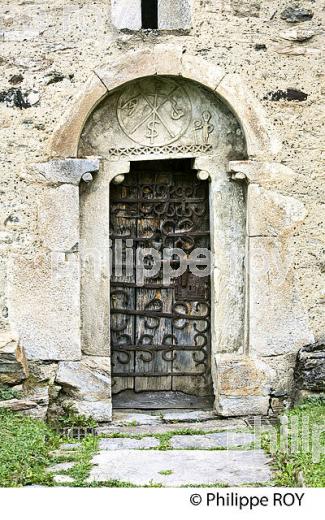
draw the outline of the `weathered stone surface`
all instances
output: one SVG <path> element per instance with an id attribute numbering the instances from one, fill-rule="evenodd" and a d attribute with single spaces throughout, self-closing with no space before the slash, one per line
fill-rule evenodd
<path id="1" fill-rule="evenodd" d="M 66 184 L 58 187 L 50 187 L 45 190 L 38 207 L 38 231 L 40 236 L 43 240 L 44 246 L 53 251 L 69 251 L 78 246 L 79 238 L 79 191 L 78 187 Z"/>
<path id="2" fill-rule="evenodd" d="M 27 399 L 36 405 L 30 409 L 22 412 L 27 415 L 35 418 L 44 420 L 46 419 L 49 403 L 49 387 L 45 385 L 40 385 L 30 386 L 27 382 L 24 386 L 24 393 L 25 399 Z"/>
<path id="3" fill-rule="evenodd" d="M 177 435 L 173 437 L 170 442 L 172 449 L 200 449 L 227 448 L 237 446 L 241 446 L 249 444 L 255 441 L 255 435 L 248 433 L 226 432 L 222 432 L 218 433 L 201 435 Z"/>
<path id="4" fill-rule="evenodd" d="M 211 177 L 210 190 L 211 209 L 210 226 L 214 231 L 211 237 L 211 249 L 213 265 L 212 288 L 212 318 L 214 325 L 212 329 L 212 352 L 242 352 L 244 347 L 245 283 L 244 278 L 244 266 L 246 243 L 245 222 L 246 212 L 243 187 L 239 184 L 229 182 L 228 177 L 220 166 L 216 172 L 203 157 L 195 161 L 196 167 L 205 166 Z"/>
<path id="5" fill-rule="evenodd" d="M 318 341 L 320 342 L 303 347 L 298 354 L 295 370 L 295 381 L 297 389 L 303 390 L 307 390 L 311 392 L 325 392 L 325 341 Z"/>
<path id="6" fill-rule="evenodd" d="M 67 400 L 63 402 L 70 408 L 71 407 L 80 415 L 82 415 L 88 418 L 89 417 L 99 422 L 108 422 L 112 420 L 112 404 L 111 399 L 103 399 L 97 402 L 91 401 L 87 401 Z"/>
<path id="7" fill-rule="evenodd" d="M 93 458 L 94 467 L 92 468 L 88 482 L 101 482 L 111 480 L 119 480 L 141 486 L 148 485 L 153 483 L 168 487 L 175 487 L 187 485 L 222 484 L 233 486 L 241 485 L 245 483 L 267 483 L 271 478 L 271 472 L 269 466 L 269 460 L 262 450 L 239 451 L 215 451 L 185 450 L 163 451 L 149 450 L 145 451 L 131 450 L 116 450 L 118 451 L 102 452 Z M 168 469 L 172 474 L 160 474 Z"/>
<path id="8" fill-rule="evenodd" d="M 304 42 L 302 41 L 310 40 L 316 33 L 316 31 L 312 29 L 307 29 L 299 27 L 298 28 L 294 28 L 290 29 L 280 32 L 280 37 L 286 40 L 293 41 Z"/>
<path id="9" fill-rule="evenodd" d="M 235 396 L 221 395 L 218 400 L 216 408 L 217 412 L 221 415 L 228 416 L 246 416 L 247 414 L 258 415 L 267 415 L 269 408 L 269 396 L 250 396 L 246 395 L 242 397 L 240 396 Z"/>
<path id="10" fill-rule="evenodd" d="M 261 2 L 258 0 L 232 0 L 231 4 L 231 8 L 235 16 L 242 17 L 260 17 Z"/>
<path id="11" fill-rule="evenodd" d="M 18 337 L 10 332 L 0 332 L 0 384 L 7 384 L 14 385 L 20 383 L 28 377 L 29 373 L 28 365 L 23 348 L 19 344 Z"/>
<path id="12" fill-rule="evenodd" d="M 246 356 L 221 355 L 216 355 L 216 361 L 218 377 L 218 393 L 223 396 L 236 397 L 269 396 L 271 382 L 276 373 L 263 361 L 259 359 Z"/>
<path id="13" fill-rule="evenodd" d="M 60 445 L 60 449 L 65 450 L 75 450 L 81 446 L 81 443 L 77 442 L 75 443 L 65 443 Z"/>
<path id="14" fill-rule="evenodd" d="M 162 434 L 168 432 L 176 432 L 181 429 L 190 429 L 196 431 L 204 431 L 208 432 L 213 431 L 224 431 L 240 429 L 244 429 L 248 426 L 243 419 L 220 419 L 218 420 L 213 420 L 194 423 L 193 422 L 171 423 L 165 423 L 150 425 L 128 426 L 117 426 L 114 422 L 110 425 L 101 426 L 97 428 L 97 434 L 105 434 L 120 433 L 128 435 Z"/>
<path id="15" fill-rule="evenodd" d="M 21 42 L 33 40 L 40 37 L 40 35 L 45 31 L 41 31 L 34 29 L 25 29 L 27 30 L 17 31 L 18 30 L 10 31 L 4 31 L 3 34 L 3 40 L 6 42 Z"/>
<path id="16" fill-rule="evenodd" d="M 23 411 L 27 411 L 29 412 L 37 407 L 37 404 L 33 401 L 26 399 L 12 399 L 10 400 L 0 401 L 0 409 L 7 409 L 13 411 L 21 412 Z"/>
<path id="17" fill-rule="evenodd" d="M 25 349 L 27 359 L 40 360 L 77 360 L 81 358 L 80 339 L 80 303 L 79 260 L 77 254 L 56 253 L 51 255 L 40 255 L 31 260 L 22 256 L 12 256 L 9 268 L 9 283 L 8 294 L 10 306 L 9 318 L 13 329 L 19 334 L 21 346 Z"/>
<path id="18" fill-rule="evenodd" d="M 263 108 L 246 86 L 244 81 L 239 74 L 227 74 L 218 85 L 216 92 L 229 103 L 240 120 L 248 123 L 245 126 L 245 136 L 248 156 L 250 159 L 265 160 L 275 156 L 281 151 L 281 144 L 279 140 L 267 119 Z"/>
<path id="19" fill-rule="evenodd" d="M 307 21 L 313 18 L 314 14 L 312 10 L 298 5 L 291 5 L 287 7 L 281 12 L 281 19 L 282 19 L 290 23 L 294 23 L 303 22 Z"/>
<path id="20" fill-rule="evenodd" d="M 110 249 L 109 234 L 110 224 L 108 199 L 109 201 L 109 175 L 113 176 L 129 166 L 123 160 L 120 168 L 113 167 L 111 162 L 105 164 L 95 180 L 83 190 L 83 194 L 80 199 L 80 248 L 81 270 L 81 305 L 82 327 L 81 331 L 82 341 L 82 349 L 84 354 L 95 356 L 108 356 L 110 352 L 110 337 L 109 316 L 110 312 L 109 279 L 109 253 Z M 100 219 L 96 218 L 100 214 Z"/>
<path id="21" fill-rule="evenodd" d="M 250 351 L 253 355 L 268 356 L 297 352 L 303 346 L 313 342 L 313 336 L 310 331 L 307 314 L 301 301 L 296 281 L 293 264 L 291 237 L 250 237 L 249 248 L 250 278 L 249 299 L 250 316 L 249 325 L 249 333 Z"/>
<path id="22" fill-rule="evenodd" d="M 74 483 L 74 479 L 71 477 L 67 475 L 55 475 L 53 478 L 54 482 L 58 484 L 70 484 Z"/>
<path id="23" fill-rule="evenodd" d="M 234 180 L 240 180 L 246 177 L 249 183 L 256 183 L 265 187 L 271 187 L 275 185 L 280 186 L 283 184 L 287 186 L 291 186 L 297 181 L 297 173 L 286 166 L 282 164 L 274 162 L 244 161 L 229 161 L 229 171 Z"/>
<path id="24" fill-rule="evenodd" d="M 33 168 L 35 171 L 37 180 L 50 184 L 70 184 L 78 186 L 83 175 L 88 172 L 93 173 L 97 172 L 99 169 L 99 161 L 96 157 L 92 159 L 70 159 L 49 161 L 49 162 L 35 164 Z"/>
<path id="25" fill-rule="evenodd" d="M 163 30 L 164 29 L 172 30 L 181 29 L 190 29 L 192 25 L 192 8 L 193 0 L 183 0 L 176 2 L 173 0 L 158 0 L 158 28 Z"/>
<path id="26" fill-rule="evenodd" d="M 176 412 L 162 413 L 162 417 L 164 422 L 168 423 L 169 422 L 188 422 L 207 421 L 212 419 L 216 416 L 214 412 L 206 411 L 187 411 L 185 412 Z"/>
<path id="27" fill-rule="evenodd" d="M 159 440 L 153 437 L 145 437 L 141 439 L 123 438 L 102 439 L 99 444 L 99 450 L 123 450 L 128 449 L 126 450 L 137 449 L 149 449 L 158 447 L 160 443 Z"/>
<path id="28" fill-rule="evenodd" d="M 58 368 L 58 364 L 46 361 L 29 361 L 28 365 L 29 367 L 30 374 L 33 378 L 35 380 L 40 383 L 43 382 L 48 381 L 53 384 L 56 374 Z"/>
<path id="29" fill-rule="evenodd" d="M 47 472 L 52 473 L 58 473 L 62 471 L 67 471 L 71 469 L 75 466 L 76 463 L 74 462 L 61 462 L 63 463 L 58 463 L 47 468 Z"/>
<path id="30" fill-rule="evenodd" d="M 308 55 L 316 57 L 321 56 L 322 52 L 320 48 L 307 47 L 299 45 L 287 45 L 285 46 L 275 46 L 274 49 L 277 53 L 289 56 L 295 56 Z M 286 93 L 282 99 L 291 98 Z M 304 98 L 299 101 L 307 99 L 307 94 L 305 94 Z M 278 98 L 278 95 L 274 96 Z"/>
<path id="31" fill-rule="evenodd" d="M 306 216 L 306 211 L 303 204 L 295 198 L 282 195 L 274 191 L 265 189 L 256 185 L 250 185 L 248 188 L 247 213 L 247 234 L 252 237 L 257 236 L 267 236 L 292 235 L 297 227 L 303 222 Z"/>
<path id="32" fill-rule="evenodd" d="M 135 413 L 115 412 L 113 416 L 113 421 L 115 426 L 129 426 L 133 424 L 133 423 L 139 426 L 142 425 L 153 425 L 161 423 L 161 418 L 158 416 L 142 413 Z"/>
<path id="33" fill-rule="evenodd" d="M 80 362 L 60 362 L 56 378 L 56 383 L 62 387 L 66 395 L 80 401 L 82 400 L 89 401 L 98 401 L 110 398 L 111 389 L 110 368 L 110 357 L 84 356 Z"/>
<path id="34" fill-rule="evenodd" d="M 141 0 L 112 0 L 111 13 L 112 11 L 112 22 L 114 26 L 118 29 L 122 29 L 137 30 L 141 29 L 142 24 L 141 15 Z"/>

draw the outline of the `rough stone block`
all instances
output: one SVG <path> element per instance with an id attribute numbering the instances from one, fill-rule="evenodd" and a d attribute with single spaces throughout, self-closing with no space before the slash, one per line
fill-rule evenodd
<path id="1" fill-rule="evenodd" d="M 218 400 L 217 405 L 216 411 L 221 415 L 226 416 L 236 416 L 259 415 L 267 415 L 269 407 L 269 396 L 246 396 L 242 397 L 230 396 L 220 396 Z"/>
<path id="2" fill-rule="evenodd" d="M 38 228 L 40 236 L 43 240 L 44 245 L 53 251 L 69 251 L 78 246 L 79 238 L 79 191 L 78 187 L 69 185 L 63 185 L 55 188 L 51 187 L 46 189 L 39 204 L 38 211 Z"/>
<path id="3" fill-rule="evenodd" d="M 110 357 L 84 356 L 80 362 L 60 362 L 56 378 L 56 383 L 63 387 L 64 393 L 68 396 L 80 401 L 98 401 L 108 399 L 111 394 L 110 361 Z"/>
<path id="4" fill-rule="evenodd" d="M 244 400 L 246 397 L 259 396 L 268 396 L 270 392 L 271 382 L 275 376 L 275 372 L 262 360 L 245 356 L 235 356 L 229 354 L 225 355 L 216 355 L 216 363 L 218 378 L 218 393 L 222 396 L 237 397 Z M 250 413 L 248 405 L 246 408 L 246 414 Z"/>
<path id="5" fill-rule="evenodd" d="M 95 158 L 91 159 L 72 159 L 48 161 L 49 162 L 35 164 L 33 167 L 37 176 L 37 180 L 50 184 L 70 184 L 78 186 L 83 175 L 88 172 L 93 173 L 99 171 L 99 159 Z"/>
<path id="6" fill-rule="evenodd" d="M 291 186 L 297 181 L 297 173 L 286 166 L 282 164 L 274 162 L 246 161 L 229 161 L 229 170 L 233 179 L 238 179 L 247 178 L 249 183 L 256 183 L 265 187 L 272 187 L 276 184 L 278 186 L 283 184 L 287 186 Z"/>
<path id="7" fill-rule="evenodd" d="M 158 25 L 159 29 L 175 30 L 180 29 L 190 29 L 192 25 L 192 8 L 193 0 L 183 0 L 176 2 L 173 0 L 158 0 Z"/>
<path id="8" fill-rule="evenodd" d="M 24 349 L 19 344 L 18 337 L 10 332 L 6 332 L 0 333 L 0 384 L 4 384 L 15 385 L 20 383 L 26 379 L 29 375 L 28 364 L 25 355 Z"/>
<path id="9" fill-rule="evenodd" d="M 282 195 L 274 191 L 265 189 L 256 185 L 250 185 L 248 188 L 247 213 L 247 230 L 248 236 L 267 236 L 292 235 L 296 229 L 304 220 L 306 216 L 306 211 L 303 204 L 295 198 Z"/>
<path id="10" fill-rule="evenodd" d="M 12 399 L 10 400 L 0 401 L 0 409 L 4 409 L 9 410 L 16 412 L 27 412 L 27 415 L 31 413 L 36 407 L 37 409 L 37 405 L 35 402 L 28 399 Z"/>
<path id="11" fill-rule="evenodd" d="M 32 408 L 22 411 L 22 413 L 31 417 L 44 420 L 46 419 L 49 403 L 49 387 L 44 385 L 30 386 L 28 382 L 24 386 L 24 395 L 26 399 L 35 404 Z"/>
<path id="12" fill-rule="evenodd" d="M 112 419 L 112 404 L 111 399 L 107 399 L 96 402 L 92 401 L 65 401 L 64 404 L 70 406 L 80 415 L 91 418 L 99 422 L 110 422 Z"/>
<path id="13" fill-rule="evenodd" d="M 114 26 L 118 29 L 140 30 L 142 26 L 141 11 L 141 0 L 112 0 L 111 10 L 112 14 L 112 22 Z"/>
<path id="14" fill-rule="evenodd" d="M 9 318 L 13 330 L 19 334 L 21 346 L 25 349 L 27 359 L 42 360 L 77 360 L 81 358 L 80 334 L 80 302 L 79 259 L 77 254 L 58 254 L 42 255 L 29 259 L 24 257 L 12 256 L 9 265 L 9 286 L 8 290 L 9 308 Z"/>
<path id="15" fill-rule="evenodd" d="M 295 377 L 296 387 L 301 390 L 307 390 L 311 392 L 325 392 L 325 341 L 321 341 L 314 344 L 303 347 L 298 354 L 295 370 Z"/>

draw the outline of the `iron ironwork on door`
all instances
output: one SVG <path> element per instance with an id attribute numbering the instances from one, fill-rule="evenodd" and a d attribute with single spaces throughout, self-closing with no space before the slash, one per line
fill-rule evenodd
<path id="1" fill-rule="evenodd" d="M 177 248 L 184 251 L 186 258 L 197 248 L 210 249 L 208 183 L 199 181 L 193 171 L 180 170 L 177 161 L 136 163 L 122 184 L 112 186 L 110 203 L 111 213 L 110 222 L 112 246 L 111 305 L 111 338 L 113 382 L 113 394 L 129 389 L 136 392 L 149 391 L 177 391 L 199 396 L 212 395 L 210 368 L 210 276 L 197 276 L 188 268 L 180 277 L 175 277 L 172 270 L 170 281 L 166 283 L 164 275 L 167 261 L 173 270 L 180 267 L 180 256 L 174 253 L 169 259 L 164 251 Z M 139 282 L 139 258 L 144 257 L 144 267 L 148 270 L 153 268 L 153 255 L 145 255 L 147 248 L 153 248 L 162 259 L 159 272 Z"/>

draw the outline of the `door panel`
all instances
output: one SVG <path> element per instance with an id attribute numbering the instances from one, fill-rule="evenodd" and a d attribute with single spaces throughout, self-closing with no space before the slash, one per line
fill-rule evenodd
<path id="1" fill-rule="evenodd" d="M 152 248 L 162 256 L 164 248 L 180 248 L 187 257 L 198 247 L 210 249 L 209 222 L 208 183 L 198 181 L 193 170 L 183 171 L 170 162 L 150 163 L 137 164 L 122 185 L 112 186 L 110 206 L 111 210 L 111 236 L 113 244 L 113 268 L 111 280 L 111 334 L 113 373 L 113 394 L 129 389 L 136 392 L 153 391 L 176 391 L 198 396 L 212 396 L 212 387 L 210 369 L 210 276 L 198 277 L 188 270 L 177 278 L 172 271 L 170 281 L 163 280 L 163 263 L 153 276 L 144 279 L 144 286 L 136 273 L 137 253 L 145 248 Z M 117 254 L 114 247 L 114 241 L 124 238 L 120 249 L 123 253 L 123 273 L 116 273 Z M 132 251 L 134 259 L 130 269 L 126 272 L 126 254 Z M 179 267 L 179 256 L 174 254 L 171 260 L 173 270 Z M 152 268 L 152 256 L 146 256 L 144 263 L 147 269 Z M 127 246 L 126 239 L 133 242 L 133 249 Z"/>

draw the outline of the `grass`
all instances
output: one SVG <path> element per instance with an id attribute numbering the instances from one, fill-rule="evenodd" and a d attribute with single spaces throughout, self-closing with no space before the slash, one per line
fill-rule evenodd
<path id="1" fill-rule="evenodd" d="M 42 421 L 34 419 L 8 411 L 0 410 L 0 487 L 20 487 L 35 484 L 48 485 L 52 485 L 52 479 L 50 475 L 45 472 L 46 468 L 50 463 L 50 451 L 57 448 L 59 441 L 58 436 Z"/>
<path id="2" fill-rule="evenodd" d="M 325 487 L 325 398 L 309 398 L 300 405 L 287 412 L 289 432 L 288 439 L 288 448 L 282 447 L 278 447 L 273 454 L 269 432 L 264 433 L 263 446 L 267 451 L 273 455 L 275 474 L 274 484 L 277 486 L 286 487 L 306 486 L 307 487 Z M 313 462 L 312 452 L 311 448 L 312 444 L 312 432 L 316 424 L 324 429 L 320 439 L 323 453 L 320 457 L 319 462 Z M 309 446 L 309 450 L 303 449 L 302 437 L 303 435 L 303 421 L 310 424 L 306 438 Z M 291 435 L 290 424 L 292 427 L 292 419 L 297 421 L 298 427 L 297 442 Z M 278 428 L 277 437 L 279 442 L 280 437 Z"/>

